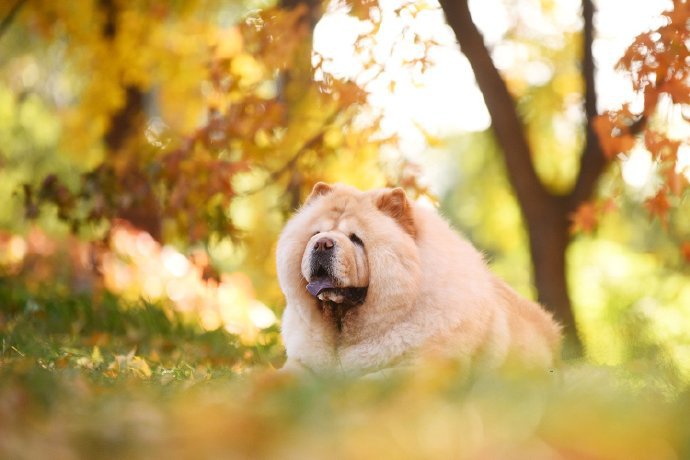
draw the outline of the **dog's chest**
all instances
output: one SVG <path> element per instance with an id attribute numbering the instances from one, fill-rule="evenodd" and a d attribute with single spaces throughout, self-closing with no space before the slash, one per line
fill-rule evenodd
<path id="1" fill-rule="evenodd" d="M 333 327 L 336 332 L 340 335 L 347 332 L 352 329 L 351 326 L 356 316 L 358 306 L 345 303 L 338 303 L 326 301 L 320 303 L 320 307 L 321 313 L 324 319 L 329 326 Z"/>

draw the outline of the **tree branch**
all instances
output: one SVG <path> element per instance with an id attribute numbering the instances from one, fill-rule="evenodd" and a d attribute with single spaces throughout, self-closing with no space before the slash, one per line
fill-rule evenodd
<path id="1" fill-rule="evenodd" d="M 305 17 L 309 24 L 310 29 L 313 29 L 320 19 L 322 15 L 322 0 L 281 0 L 279 3 L 279 7 L 291 10 L 303 4 L 307 9 L 308 13 Z"/>
<path id="2" fill-rule="evenodd" d="M 461 49 L 469 61 L 491 117 L 493 130 L 504 155 L 509 179 L 515 191 L 523 212 L 529 221 L 540 218 L 557 200 L 545 189 L 535 170 L 529 145 L 525 135 L 524 127 L 518 115 L 515 103 L 503 79 L 494 64 L 480 32 L 472 20 L 467 0 L 441 0 L 440 3 L 445 14 L 447 22 L 453 30 Z"/>
<path id="3" fill-rule="evenodd" d="M 592 0 L 582 0 L 582 11 L 584 23 L 583 30 L 583 55 L 581 67 L 585 85 L 584 108 L 586 119 L 586 137 L 584 149 L 580 159 L 580 167 L 575 185 L 568 197 L 568 206 L 570 211 L 574 210 L 584 201 L 588 200 L 592 195 L 597 182 L 607 165 L 607 161 L 600 146 L 598 137 L 594 131 L 592 123 L 597 114 L 597 96 L 595 82 L 595 68 L 592 47 L 594 36 L 594 27 L 593 23 L 594 7 Z"/>
<path id="4" fill-rule="evenodd" d="M 26 2 L 26 0 L 18 0 L 13 6 L 7 15 L 0 22 L 0 39 L 2 37 L 14 20 L 17 14 L 21 8 Z"/>
<path id="5" fill-rule="evenodd" d="M 325 120 L 320 131 L 306 141 L 291 158 L 280 167 L 272 171 L 261 186 L 244 192 L 237 195 L 243 197 L 253 195 L 265 189 L 270 185 L 276 182 L 282 175 L 291 170 L 295 170 L 294 167 L 303 154 L 317 146 L 318 143 L 322 142 L 326 129 L 334 123 L 339 113 L 335 112 Z"/>

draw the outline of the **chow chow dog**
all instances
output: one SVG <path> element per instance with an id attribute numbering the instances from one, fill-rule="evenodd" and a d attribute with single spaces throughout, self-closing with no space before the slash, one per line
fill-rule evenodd
<path id="1" fill-rule="evenodd" d="M 280 286 L 288 302 L 282 320 L 282 335 L 287 353 L 286 371 L 308 370 L 318 373 L 339 372 L 365 374 L 389 368 L 414 365 L 428 359 L 452 359 L 465 365 L 492 369 L 509 365 L 535 369 L 546 369 L 553 366 L 558 356 L 561 338 L 559 326 L 541 306 L 523 297 L 490 272 L 480 252 L 457 234 L 435 210 L 412 203 L 401 188 L 361 191 L 346 185 L 317 183 L 303 206 L 286 224 L 277 245 L 277 269 Z"/>

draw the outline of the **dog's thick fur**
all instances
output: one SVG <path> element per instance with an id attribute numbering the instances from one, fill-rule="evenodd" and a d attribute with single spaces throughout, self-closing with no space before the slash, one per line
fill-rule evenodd
<path id="1" fill-rule="evenodd" d="M 454 358 L 465 364 L 497 368 L 508 364 L 540 369 L 552 366 L 559 352 L 561 336 L 558 326 L 539 305 L 522 297 L 490 272 L 480 253 L 467 241 L 461 238 L 436 211 L 410 203 L 402 189 L 382 189 L 363 192 L 348 186 L 318 183 L 303 206 L 283 229 L 277 248 L 277 267 L 280 285 L 287 300 L 282 323 L 282 333 L 288 356 L 286 369 L 307 369 L 317 372 L 344 372 L 364 373 L 410 363 L 425 357 Z M 351 287 L 367 295 L 349 305 L 345 295 Z M 335 289 L 323 289 L 324 282 Z M 321 293 L 315 296 L 321 281 Z"/>

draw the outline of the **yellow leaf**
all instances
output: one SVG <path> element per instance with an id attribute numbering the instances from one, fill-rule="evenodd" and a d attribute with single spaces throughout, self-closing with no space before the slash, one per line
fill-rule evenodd
<path id="1" fill-rule="evenodd" d="M 329 148 L 333 149 L 339 147 L 343 142 L 343 134 L 341 130 L 335 127 L 332 127 L 325 132 L 324 139 L 324 145 Z"/>
<path id="2" fill-rule="evenodd" d="M 264 70 L 263 66 L 253 57 L 250 55 L 245 53 L 241 53 L 232 60 L 231 67 L 231 72 L 234 74 L 239 76 L 243 85 L 250 86 L 259 82 L 263 78 Z"/>
<path id="3" fill-rule="evenodd" d="M 134 356 L 130 361 L 128 367 L 129 370 L 139 377 L 148 378 L 152 375 L 152 371 L 147 363 L 142 357 Z"/>
<path id="4" fill-rule="evenodd" d="M 235 56 L 241 52 L 243 47 L 243 38 L 239 30 L 235 26 L 233 28 L 217 31 L 214 37 L 210 40 L 210 44 L 214 49 L 215 56 L 220 59 L 229 59 Z"/>
<path id="5" fill-rule="evenodd" d="M 94 346 L 91 355 L 91 360 L 94 365 L 98 365 L 102 364 L 104 360 L 99 347 L 98 346 Z"/>

